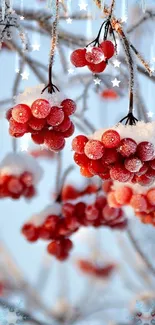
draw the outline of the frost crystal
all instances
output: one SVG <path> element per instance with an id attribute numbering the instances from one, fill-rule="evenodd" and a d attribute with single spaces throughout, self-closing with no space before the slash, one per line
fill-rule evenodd
<path id="1" fill-rule="evenodd" d="M 27 50 L 28 48 L 28 41 L 25 33 L 23 29 L 20 24 L 20 20 L 18 15 L 11 9 L 11 5 L 10 0 L 2 0 L 2 4 L 0 14 L 0 44 L 2 44 L 2 42 L 7 41 L 11 39 L 13 39 L 15 31 L 15 30 L 19 30 L 19 35 L 24 46 L 24 50 Z"/>

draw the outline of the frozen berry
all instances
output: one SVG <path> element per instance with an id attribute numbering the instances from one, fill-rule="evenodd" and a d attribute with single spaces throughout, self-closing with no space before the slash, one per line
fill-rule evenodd
<path id="1" fill-rule="evenodd" d="M 102 50 L 98 47 L 94 47 L 90 48 L 90 47 L 86 49 L 86 52 L 85 57 L 88 62 L 93 64 L 97 64 L 101 63 L 104 59 L 104 55 Z"/>
<path id="2" fill-rule="evenodd" d="M 33 242 L 37 241 L 38 237 L 38 231 L 36 227 L 32 224 L 30 223 L 25 224 L 22 228 L 22 230 L 21 230 L 23 234 L 27 239 L 28 241 Z"/>
<path id="3" fill-rule="evenodd" d="M 110 149 L 106 148 L 104 154 L 103 158 L 102 156 L 103 163 L 107 164 L 107 165 L 116 163 L 117 162 L 120 160 L 120 156 L 118 152 L 117 152 L 115 148 Z"/>
<path id="4" fill-rule="evenodd" d="M 54 130 L 58 131 L 63 132 L 67 131 L 70 127 L 71 125 L 71 121 L 69 117 L 67 116 L 65 116 L 62 123 L 54 127 Z"/>
<path id="5" fill-rule="evenodd" d="M 150 164 L 151 168 L 155 170 L 155 159 L 154 159 L 152 160 L 151 160 L 149 164 Z"/>
<path id="6" fill-rule="evenodd" d="M 86 51 L 86 49 L 78 49 L 74 51 L 73 51 L 70 57 L 71 63 L 76 67 L 83 67 L 87 65 L 87 62 L 85 57 Z"/>
<path id="7" fill-rule="evenodd" d="M 117 201 L 115 196 L 115 192 L 113 191 L 112 190 L 109 194 L 108 192 L 107 201 L 109 205 L 109 207 L 115 208 L 119 208 L 120 206 L 120 205 Z"/>
<path id="8" fill-rule="evenodd" d="M 124 166 L 119 164 L 117 164 L 111 168 L 110 171 L 110 175 L 112 180 L 115 180 L 121 182 L 126 182 L 130 180 L 131 174 L 128 170 L 126 170 Z"/>
<path id="9" fill-rule="evenodd" d="M 102 142 L 106 148 L 114 148 L 118 147 L 118 146 L 120 142 L 120 136 L 118 132 L 114 130 L 108 130 L 104 132 L 101 139 Z"/>
<path id="10" fill-rule="evenodd" d="M 62 101 L 61 104 L 62 109 L 65 114 L 68 115 L 68 116 L 73 114 L 76 110 L 76 103 L 71 99 L 66 99 Z"/>
<path id="11" fill-rule="evenodd" d="M 81 175 L 85 177 L 89 178 L 93 177 L 93 174 L 89 171 L 88 167 L 81 167 L 80 170 Z"/>
<path id="12" fill-rule="evenodd" d="M 52 126 L 56 126 L 62 123 L 64 119 L 64 114 L 63 110 L 58 107 L 54 106 L 51 109 L 51 111 L 47 118 L 47 123 Z"/>
<path id="13" fill-rule="evenodd" d="M 110 220 L 114 220 L 118 215 L 119 210 L 118 209 L 109 207 L 108 203 L 103 209 L 102 214 L 104 219 L 108 221 Z"/>
<path id="14" fill-rule="evenodd" d="M 139 158 L 143 161 L 149 161 L 154 157 L 155 151 L 154 145 L 152 143 L 145 141 L 140 143 L 139 143 L 137 147 L 137 154 Z"/>
<path id="15" fill-rule="evenodd" d="M 113 56 L 115 52 L 115 48 L 112 42 L 108 40 L 103 41 L 100 45 L 100 49 L 101 48 L 106 59 L 109 59 Z"/>
<path id="16" fill-rule="evenodd" d="M 143 212 L 144 210 L 144 213 L 147 209 L 147 202 L 145 198 L 146 197 L 140 194 L 134 194 L 131 199 L 130 203 L 131 207 L 133 207 L 135 211 L 139 212 Z"/>
<path id="17" fill-rule="evenodd" d="M 155 206 L 155 189 L 151 189 L 147 192 L 146 197 L 149 203 L 150 204 L 154 206 Z"/>
<path id="18" fill-rule="evenodd" d="M 31 111 L 33 116 L 39 119 L 46 118 L 49 114 L 51 110 L 51 107 L 48 101 L 44 99 L 39 99 L 35 100 L 31 106 Z"/>
<path id="19" fill-rule="evenodd" d="M 29 106 L 24 104 L 19 104 L 14 107 L 13 106 L 12 112 L 12 116 L 15 121 L 19 123 L 26 123 L 31 117 L 31 111 Z"/>
<path id="20" fill-rule="evenodd" d="M 134 154 L 135 154 L 135 153 L 137 149 L 137 145 L 135 141 L 133 139 L 129 138 L 125 138 L 123 139 L 122 139 L 119 145 L 119 146 L 118 150 L 123 157 L 129 157 Z"/>
<path id="21" fill-rule="evenodd" d="M 79 135 L 75 137 L 72 142 L 72 148 L 76 153 L 80 154 L 84 154 L 84 150 L 85 146 L 88 141 L 88 138 L 86 136 L 82 135 Z"/>
<path id="22" fill-rule="evenodd" d="M 75 153 L 73 158 L 74 158 L 75 163 L 80 166 L 83 167 L 84 166 L 88 166 L 89 161 L 90 161 L 85 154 L 81 154 Z"/>
<path id="23" fill-rule="evenodd" d="M 90 160 L 89 165 L 88 163 L 88 168 L 90 172 L 94 175 L 101 174 L 105 172 L 105 168 L 103 164 L 102 165 L 102 161 L 101 159 L 99 160 Z"/>
<path id="24" fill-rule="evenodd" d="M 45 132 L 44 141 L 45 145 L 51 150 L 58 150 L 63 146 L 65 141 L 63 137 L 63 136 L 60 135 L 56 132 L 52 130 L 48 130 L 50 131 Z"/>
<path id="25" fill-rule="evenodd" d="M 89 64 L 88 65 L 89 70 L 93 72 L 94 73 L 100 73 L 104 71 L 107 65 L 106 62 L 102 61 L 101 63 L 97 64 L 91 64 L 93 63 Z"/>
<path id="26" fill-rule="evenodd" d="M 28 124 L 30 128 L 36 131 L 39 131 L 43 129 L 46 123 L 46 119 L 41 119 L 40 117 L 40 119 L 33 117 L 29 120 Z"/>
<path id="27" fill-rule="evenodd" d="M 146 173 L 145 174 L 146 177 L 153 179 L 155 178 L 155 170 L 150 167 L 149 167 Z"/>
<path id="28" fill-rule="evenodd" d="M 93 205 L 88 205 L 86 208 L 85 212 L 86 214 L 86 218 L 89 220 L 96 220 L 98 218 L 99 212 L 95 205 L 91 204 Z"/>
<path id="29" fill-rule="evenodd" d="M 11 176 L 13 177 L 8 181 L 7 186 L 9 192 L 17 194 L 22 192 L 23 188 L 23 187 L 22 183 L 21 183 L 19 178 L 15 176 Z"/>
<path id="30" fill-rule="evenodd" d="M 37 144 L 41 144 L 40 145 L 44 143 L 44 133 L 45 135 L 44 131 L 41 131 L 35 134 L 31 134 L 31 137 L 33 141 Z"/>
<path id="31" fill-rule="evenodd" d="M 69 129 L 63 132 L 62 133 L 63 137 L 66 138 L 71 137 L 74 133 L 75 128 L 73 123 L 71 120 L 71 124 L 69 128 Z"/>
<path id="32" fill-rule="evenodd" d="M 84 151 L 86 155 L 89 159 L 96 160 L 102 158 L 102 157 L 104 153 L 104 147 L 101 141 L 95 140 L 89 140 L 86 144 L 84 150 Z"/>
<path id="33" fill-rule="evenodd" d="M 105 193 L 108 193 L 110 191 L 113 184 L 114 183 L 110 180 L 108 180 L 104 182 L 103 181 L 102 188 Z"/>
<path id="34" fill-rule="evenodd" d="M 12 109 L 14 108 L 11 108 L 7 110 L 6 113 L 6 119 L 9 121 L 12 116 Z"/>
<path id="35" fill-rule="evenodd" d="M 129 203 L 132 196 L 132 189 L 130 187 L 124 186 L 122 187 L 120 187 L 115 190 L 115 197 L 118 203 L 122 205 L 127 204 Z"/>
<path id="36" fill-rule="evenodd" d="M 10 118 L 9 124 L 10 122 L 9 129 L 10 131 L 14 133 L 20 134 L 20 133 L 24 134 L 22 133 L 26 133 L 27 129 L 27 124 L 25 123 L 20 123 L 16 122 L 13 118 Z"/>
<path id="37" fill-rule="evenodd" d="M 148 168 L 147 162 L 146 164 L 145 162 L 138 172 L 136 172 L 137 177 L 138 176 L 141 176 L 145 174 L 147 172 Z"/>
<path id="38" fill-rule="evenodd" d="M 142 186 L 147 186 L 151 185 L 154 181 L 154 179 L 150 178 L 145 175 L 141 175 L 143 176 L 136 176 L 136 182 Z"/>
<path id="39" fill-rule="evenodd" d="M 140 159 L 139 159 L 136 157 L 133 157 L 125 159 L 124 164 L 126 169 L 131 172 L 135 172 L 134 173 L 139 171 L 143 165 L 143 164 Z"/>

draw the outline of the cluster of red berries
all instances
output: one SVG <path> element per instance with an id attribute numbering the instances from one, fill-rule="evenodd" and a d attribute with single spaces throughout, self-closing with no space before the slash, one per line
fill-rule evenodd
<path id="1" fill-rule="evenodd" d="M 74 101 L 70 99 L 66 99 L 61 102 L 60 107 L 53 106 L 45 99 L 37 99 L 32 103 L 31 107 L 25 104 L 19 104 L 15 106 L 7 111 L 6 117 L 9 121 L 9 132 L 11 136 L 16 137 L 22 137 L 26 133 L 31 133 L 31 137 L 33 141 L 37 144 L 45 144 L 49 149 L 57 152 L 63 149 L 65 145 L 65 139 L 71 136 L 74 132 L 74 125 L 70 119 L 70 115 L 74 113 L 76 109 L 76 105 Z"/>
<path id="2" fill-rule="evenodd" d="M 131 138 L 121 138 L 119 134 L 116 130 L 111 129 L 104 132 L 101 137 L 101 140 L 89 139 L 85 135 L 80 135 L 74 138 L 72 142 L 72 148 L 75 152 L 74 156 L 74 160 L 76 164 L 80 166 L 80 171 L 83 176 L 88 177 L 92 177 L 97 174 L 102 180 L 111 179 L 114 181 L 137 183 L 141 185 L 146 186 L 150 185 L 154 182 L 155 178 L 155 149 L 154 145 L 150 142 L 146 141 L 141 142 L 138 144 Z"/>
<path id="3" fill-rule="evenodd" d="M 109 59 L 113 56 L 115 52 L 115 48 L 112 42 L 108 40 L 104 40 L 99 46 L 100 47 L 89 47 L 91 46 L 81 49 L 74 50 L 70 58 L 72 64 L 76 67 L 83 67 L 87 66 L 89 70 L 93 72 L 94 73 L 100 73 L 104 71 L 107 65 Z"/>
<path id="4" fill-rule="evenodd" d="M 80 259 L 77 264 L 81 271 L 85 273 L 86 274 L 99 278 L 106 278 L 110 276 L 114 270 L 115 269 L 115 265 L 113 264 L 109 264 L 105 266 L 99 265 L 97 265 L 92 262 L 88 260 L 86 260 Z"/>
<path id="5" fill-rule="evenodd" d="M 26 171 L 19 176 L 3 174 L 0 174 L 0 198 L 5 198 L 9 197 L 13 199 L 18 199 L 23 196 L 24 197 L 27 199 L 31 199 L 36 194 L 36 190 L 33 184 L 33 175 L 29 172 Z"/>
<path id="6" fill-rule="evenodd" d="M 153 187 L 149 189 L 144 193 L 138 193 L 130 187 L 128 186 L 122 186 L 110 191 L 107 197 L 108 203 L 110 207 L 112 207 L 117 208 L 122 206 L 129 205 L 133 208 L 136 216 L 140 217 L 141 221 L 145 223 L 150 223 L 155 226 L 155 188 L 153 188 Z"/>
<path id="7" fill-rule="evenodd" d="M 77 231 L 78 231 L 81 226 L 92 226 L 96 227 L 105 226 L 115 229 L 123 229 L 127 226 L 127 221 L 124 215 L 122 210 L 119 208 L 110 208 L 107 202 L 107 198 L 102 195 L 96 196 L 95 202 L 89 205 L 80 200 L 76 203 L 74 202 L 76 192 L 76 198 L 79 197 L 78 191 L 73 191 L 73 195 L 72 195 L 68 186 L 67 189 L 63 190 L 62 195 L 63 199 L 70 200 L 70 202 L 62 202 L 60 205 L 61 209 L 61 213 L 57 214 L 50 214 L 46 216 L 44 221 L 37 225 L 33 222 L 33 220 L 25 224 L 22 229 L 22 232 L 29 242 L 34 242 L 38 240 L 38 239 L 42 239 L 50 241 L 47 248 L 49 254 L 54 255 L 58 259 L 62 261 L 66 259 L 69 255 L 69 253 L 73 246 L 70 236 Z M 88 186 L 81 192 L 83 196 L 86 194 L 97 192 L 93 186 Z M 83 197 L 80 195 L 80 199 Z"/>

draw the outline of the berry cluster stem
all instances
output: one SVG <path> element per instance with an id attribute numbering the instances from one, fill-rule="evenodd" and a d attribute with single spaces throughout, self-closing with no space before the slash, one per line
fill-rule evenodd
<path id="1" fill-rule="evenodd" d="M 51 45 L 50 52 L 49 65 L 49 69 L 48 76 L 49 82 L 47 86 L 42 90 L 42 94 L 48 87 L 48 92 L 51 93 L 55 92 L 55 88 L 58 92 L 59 90 L 52 82 L 52 71 L 54 60 L 55 51 L 57 43 L 58 34 L 57 30 L 59 18 L 59 0 L 56 0 L 56 12 L 55 19 L 52 25 Z"/>

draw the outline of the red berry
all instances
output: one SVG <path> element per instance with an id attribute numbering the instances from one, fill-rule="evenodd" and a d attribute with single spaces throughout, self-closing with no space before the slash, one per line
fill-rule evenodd
<path id="1" fill-rule="evenodd" d="M 32 242 L 37 241 L 38 237 L 38 231 L 36 227 L 32 224 L 30 223 L 25 224 L 22 228 L 22 232 L 23 234 L 27 239 L 28 241 Z"/>
<path id="2" fill-rule="evenodd" d="M 65 116 L 63 122 L 59 125 L 54 127 L 54 130 L 58 131 L 63 132 L 67 131 L 70 127 L 71 125 L 71 121 L 69 117 L 67 116 Z"/>
<path id="3" fill-rule="evenodd" d="M 45 219 L 44 225 L 43 225 L 46 230 L 50 231 L 50 233 L 56 232 L 55 231 L 59 221 L 59 216 L 57 215 L 49 215 L 46 220 Z"/>
<path id="4" fill-rule="evenodd" d="M 33 116 L 39 119 L 41 119 L 46 118 L 49 114 L 51 110 L 51 107 L 48 101 L 44 99 L 38 99 L 34 101 L 31 107 L 31 111 Z"/>
<path id="5" fill-rule="evenodd" d="M 153 144 L 149 142 L 145 141 L 140 143 L 139 143 L 137 147 L 137 154 L 139 158 L 143 161 L 149 161 L 154 157 L 155 153 L 155 149 Z"/>
<path id="6" fill-rule="evenodd" d="M 51 111 L 47 118 L 47 123 L 52 126 L 56 126 L 61 124 L 63 122 L 64 118 L 64 113 L 62 109 L 58 107 L 54 106 L 51 109 Z"/>
<path id="7" fill-rule="evenodd" d="M 47 247 L 47 249 L 48 253 L 55 256 L 59 256 L 61 251 L 61 248 L 60 241 L 55 241 L 57 240 L 50 242 Z"/>
<path id="8" fill-rule="evenodd" d="M 63 132 L 62 131 L 62 135 L 64 138 L 68 138 L 72 136 L 74 132 L 75 128 L 73 122 L 71 122 L 71 124 L 68 130 L 67 130 Z"/>
<path id="9" fill-rule="evenodd" d="M 136 157 L 131 157 L 133 158 L 129 158 L 125 159 L 124 164 L 126 169 L 131 172 L 135 172 L 134 173 L 139 171 L 143 165 L 143 162 L 142 164 L 141 160 Z"/>
<path id="10" fill-rule="evenodd" d="M 86 51 L 85 57 L 87 61 L 88 62 L 93 64 L 97 64 L 101 63 L 105 58 L 104 57 L 103 51 L 100 48 L 96 47 L 91 47 L 93 48 L 87 48 Z"/>
<path id="11" fill-rule="evenodd" d="M 33 175 L 29 172 L 24 172 L 20 177 L 20 182 L 24 184 L 23 185 L 28 187 L 33 185 L 34 179 Z"/>
<path id="12" fill-rule="evenodd" d="M 104 147 L 101 141 L 95 140 L 89 140 L 86 144 L 84 150 L 84 151 L 86 155 L 89 159 L 96 160 L 102 158 L 102 157 L 104 153 Z"/>
<path id="13" fill-rule="evenodd" d="M 136 176 L 136 182 L 142 186 L 147 186 L 151 185 L 154 181 L 154 179 L 150 178 L 145 175 L 141 175 L 143 176 Z"/>
<path id="14" fill-rule="evenodd" d="M 109 180 L 110 178 L 110 174 L 109 169 L 108 169 L 103 172 L 105 173 L 102 173 L 99 175 L 102 180 Z"/>
<path id="15" fill-rule="evenodd" d="M 115 192 L 113 191 L 112 190 L 109 194 L 108 192 L 107 201 L 109 205 L 109 207 L 114 208 L 119 208 L 121 206 L 117 201 L 115 196 Z"/>
<path id="16" fill-rule="evenodd" d="M 155 159 L 154 159 L 152 160 L 151 160 L 149 164 L 151 167 L 151 168 L 155 170 Z"/>
<path id="17" fill-rule="evenodd" d="M 148 168 L 147 162 L 146 164 L 145 162 L 138 172 L 136 172 L 137 177 L 138 176 L 141 176 L 145 174 L 147 172 Z"/>
<path id="18" fill-rule="evenodd" d="M 22 190 L 23 192 L 23 187 L 22 183 L 21 183 L 19 178 L 15 176 L 11 176 L 13 177 L 8 181 L 7 186 L 9 192 L 12 193 L 17 194 L 21 194 Z"/>
<path id="19" fill-rule="evenodd" d="M 64 203 L 62 207 L 62 214 L 64 217 L 68 217 L 73 215 L 74 213 L 75 208 L 73 204 L 66 202 L 68 203 Z"/>
<path id="20" fill-rule="evenodd" d="M 108 180 L 104 182 L 103 181 L 102 188 L 105 193 L 108 193 L 110 191 L 113 184 L 114 183 L 110 180 Z"/>
<path id="21" fill-rule="evenodd" d="M 12 116 L 12 109 L 14 108 L 11 108 L 7 110 L 6 113 L 6 119 L 9 121 Z"/>
<path id="22" fill-rule="evenodd" d="M 154 206 L 155 206 L 155 189 L 151 189 L 147 192 L 146 197 L 149 203 L 150 204 Z"/>
<path id="23" fill-rule="evenodd" d="M 111 168 L 110 171 L 110 175 L 112 180 L 116 180 L 120 182 L 126 182 L 130 180 L 131 174 L 128 170 L 126 170 L 124 166 L 119 164 L 117 164 Z"/>
<path id="24" fill-rule="evenodd" d="M 124 186 L 123 187 L 117 188 L 115 191 L 115 197 L 118 203 L 122 205 L 128 204 L 129 203 L 132 196 L 132 189 L 130 187 Z"/>
<path id="25" fill-rule="evenodd" d="M 85 177 L 89 178 L 93 177 L 93 175 L 89 170 L 87 167 L 81 167 L 80 170 L 81 175 Z"/>
<path id="26" fill-rule="evenodd" d="M 145 174 L 146 177 L 153 179 L 155 178 L 155 170 L 150 167 L 149 167 L 146 173 Z"/>
<path id="27" fill-rule="evenodd" d="M 41 131 L 35 134 L 31 134 L 31 137 L 33 141 L 37 144 L 43 144 L 44 142 L 44 133 L 45 135 L 44 131 Z"/>
<path id="28" fill-rule="evenodd" d="M 29 106 L 24 104 L 19 104 L 14 107 L 13 106 L 12 112 L 12 116 L 15 121 L 19 123 L 26 123 L 31 117 L 31 111 Z"/>
<path id="29" fill-rule="evenodd" d="M 24 134 L 27 130 L 27 124 L 25 123 L 20 123 L 16 122 L 13 118 L 10 118 L 9 124 L 10 123 L 9 127 L 9 131 L 13 132 L 14 134 L 18 133 L 16 134 Z"/>
<path id="30" fill-rule="evenodd" d="M 100 45 L 100 49 L 101 48 L 106 59 L 109 59 L 113 56 L 115 52 L 115 48 L 112 42 L 108 40 L 103 41 Z"/>
<path id="31" fill-rule="evenodd" d="M 130 204 L 132 208 L 135 208 L 133 209 L 137 212 L 143 212 L 144 210 L 144 213 L 147 209 L 147 202 L 145 198 L 146 197 L 140 194 L 134 194 L 131 199 Z"/>
<path id="32" fill-rule="evenodd" d="M 101 63 L 97 64 L 88 64 L 88 66 L 89 70 L 93 72 L 94 73 L 100 73 L 104 71 L 107 65 L 106 62 L 102 61 Z"/>
<path id="33" fill-rule="evenodd" d="M 78 219 L 84 216 L 86 207 L 86 204 L 83 202 L 77 202 L 79 203 L 75 204 L 75 209 L 74 213 L 77 218 Z"/>
<path id="34" fill-rule="evenodd" d="M 36 191 L 34 187 L 35 186 L 30 186 L 26 188 L 25 187 L 23 194 L 25 198 L 30 199 L 36 195 Z"/>
<path id="35" fill-rule="evenodd" d="M 107 221 L 114 220 L 117 216 L 118 218 L 119 209 L 109 207 L 108 203 L 103 209 L 102 214 L 104 219 Z"/>
<path id="36" fill-rule="evenodd" d="M 86 218 L 91 221 L 92 220 L 96 220 L 98 218 L 99 212 L 96 206 L 92 204 L 93 205 L 88 205 L 85 210 Z"/>
<path id="37" fill-rule="evenodd" d="M 76 67 L 83 67 L 87 65 L 87 62 L 85 57 L 86 51 L 86 49 L 78 49 L 74 51 L 73 52 L 70 57 L 71 63 Z"/>
<path id="38" fill-rule="evenodd" d="M 102 165 L 102 161 L 101 159 L 99 160 L 91 160 L 88 164 L 88 168 L 90 172 L 94 175 L 101 174 L 105 172 L 105 168 L 103 164 Z"/>
<path id="39" fill-rule="evenodd" d="M 33 117 L 32 117 L 28 123 L 28 124 L 30 127 L 31 128 L 36 131 L 39 131 L 43 129 L 46 123 L 46 119 L 41 119 L 40 117 L 40 119 Z"/>
<path id="40" fill-rule="evenodd" d="M 134 154 L 135 154 L 135 153 L 137 149 L 137 145 L 135 141 L 133 139 L 129 138 L 125 138 L 123 139 L 122 139 L 119 145 L 119 146 L 118 150 L 123 157 L 129 157 Z"/>
<path id="41" fill-rule="evenodd" d="M 88 138 L 86 136 L 82 135 L 79 135 L 75 137 L 72 142 L 72 148 L 76 153 L 80 154 L 84 154 L 84 150 L 85 146 L 88 141 Z"/>
<path id="42" fill-rule="evenodd" d="M 77 216 L 71 215 L 73 216 L 69 216 L 65 218 L 65 224 L 68 230 L 73 231 L 77 230 L 79 227 L 79 223 L 76 217 Z"/>
<path id="43" fill-rule="evenodd" d="M 76 164 L 80 166 L 81 167 L 88 166 L 89 161 L 90 161 L 85 154 L 81 154 L 75 153 L 73 158 Z"/>
<path id="44" fill-rule="evenodd" d="M 48 130 L 50 131 L 45 132 L 44 141 L 45 145 L 51 150 L 59 150 L 64 145 L 65 141 L 63 137 L 63 136 L 60 135 L 56 132 L 52 130 Z"/>
<path id="45" fill-rule="evenodd" d="M 68 116 L 73 114 L 76 110 L 76 103 L 71 99 L 66 99 L 62 101 L 61 104 L 62 109 L 65 114 L 68 115 Z"/>
<path id="46" fill-rule="evenodd" d="M 71 185 L 67 185 L 62 188 L 61 196 L 63 201 L 67 200 L 76 199 L 79 195 L 79 191 L 78 191 Z"/>
<path id="47" fill-rule="evenodd" d="M 110 149 L 106 148 L 104 154 L 104 156 L 102 158 L 103 163 L 107 164 L 107 165 L 116 163 L 117 162 L 120 160 L 120 156 L 118 152 L 117 152 L 115 148 Z"/>
<path id="48" fill-rule="evenodd" d="M 96 208 L 100 210 L 104 208 L 107 202 L 107 200 L 104 196 L 100 195 L 101 196 L 97 196 L 95 204 Z"/>
<path id="49" fill-rule="evenodd" d="M 106 148 L 114 148 L 118 147 L 118 146 L 120 142 L 120 136 L 118 132 L 114 130 L 108 130 L 104 132 L 101 139 L 102 142 Z"/>

